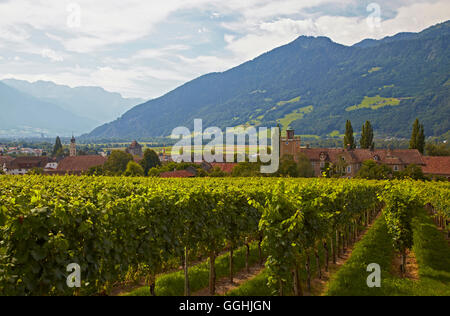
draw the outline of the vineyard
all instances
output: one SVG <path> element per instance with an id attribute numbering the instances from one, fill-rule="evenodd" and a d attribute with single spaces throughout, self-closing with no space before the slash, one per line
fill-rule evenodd
<path id="1" fill-rule="evenodd" d="M 439 250 L 441 261 L 450 262 L 448 244 L 437 227 L 449 233 L 450 205 L 450 185 L 446 183 L 403 181 L 386 181 L 308 179 L 186 179 L 83 177 L 0 176 L 0 295 L 90 295 L 109 294 L 113 288 L 125 280 L 145 277 L 147 295 L 189 295 L 205 286 L 211 295 L 215 295 L 217 278 L 225 275 L 231 282 L 237 272 L 259 262 L 264 262 L 264 272 L 252 281 L 269 291 L 268 295 L 302 295 L 311 288 L 311 279 L 327 270 L 353 244 L 360 257 L 353 256 L 329 284 L 328 295 L 341 295 L 340 287 L 348 287 L 348 279 L 362 278 L 365 288 L 358 294 L 365 294 L 366 264 L 361 268 L 356 261 L 365 256 L 390 263 L 390 253 L 384 257 L 382 252 L 391 249 L 402 257 L 401 268 L 403 274 L 408 269 L 407 254 L 413 248 L 420 264 L 427 255 L 420 252 L 430 248 L 423 244 L 429 235 L 420 224 L 429 220 L 436 232 L 435 238 L 442 238 L 444 251 Z M 68 273 L 65 268 L 73 262 L 81 267 L 81 288 L 69 288 L 66 284 Z M 444 291 L 449 291 L 450 271 L 444 265 Z M 365 251 L 356 249 L 360 243 L 366 245 Z M 369 254 L 367 244 L 375 249 Z M 161 291 L 163 280 L 166 292 Z M 361 242 L 356 242 L 368 231 Z"/>

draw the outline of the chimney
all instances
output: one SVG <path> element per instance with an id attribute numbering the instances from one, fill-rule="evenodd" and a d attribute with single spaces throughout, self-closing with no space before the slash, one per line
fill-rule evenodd
<path id="1" fill-rule="evenodd" d="M 287 130 L 287 139 L 290 140 L 294 140 L 295 136 L 295 131 L 291 129 Z"/>

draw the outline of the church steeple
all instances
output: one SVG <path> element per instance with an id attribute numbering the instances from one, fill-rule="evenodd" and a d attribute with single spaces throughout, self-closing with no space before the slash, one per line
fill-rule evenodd
<path id="1" fill-rule="evenodd" d="M 76 142 L 75 138 L 72 133 L 72 137 L 70 145 L 70 157 L 75 157 L 77 155 L 76 146 Z"/>

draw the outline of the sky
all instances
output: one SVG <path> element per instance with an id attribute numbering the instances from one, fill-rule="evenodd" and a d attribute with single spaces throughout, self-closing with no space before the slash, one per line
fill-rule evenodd
<path id="1" fill-rule="evenodd" d="M 416 32 L 450 19 L 450 0 L 392 0 L 388 1 L 340 0 L 135 0 L 0 0 L 0 79 L 13 78 L 30 81 L 44 80 L 71 86 L 99 86 L 109 91 L 121 93 L 124 97 L 135 97 L 150 99 L 161 96 L 186 82 L 206 73 L 224 71 L 256 57 L 263 53 L 290 42 L 302 35 L 330 37 L 335 42 L 346 45 L 352 45 L 366 38 L 378 39 L 402 32 Z"/>

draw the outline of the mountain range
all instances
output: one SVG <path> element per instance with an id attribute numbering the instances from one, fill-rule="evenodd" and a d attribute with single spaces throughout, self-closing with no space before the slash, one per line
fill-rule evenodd
<path id="1" fill-rule="evenodd" d="M 99 125 L 115 119 L 135 105 L 141 103 L 142 99 L 127 99 L 116 93 L 108 92 L 98 87 L 77 87 L 73 88 L 45 81 L 39 81 L 31 83 L 27 81 L 11 79 L 5 79 L 0 82 L 0 113 L 4 114 L 0 118 L 0 136 L 26 136 L 42 134 L 68 136 L 72 133 L 79 134 L 88 132 Z"/>
<path id="2" fill-rule="evenodd" d="M 419 118 L 424 125 L 428 136 L 441 135 L 450 131 L 450 20 L 418 33 L 402 33 L 379 40 L 365 40 L 353 46 L 340 45 L 325 37 L 311 37 L 301 36 L 287 45 L 277 48 L 239 66 L 224 72 L 207 74 L 185 84 L 161 97 L 136 106 L 114 121 L 100 126 L 85 136 L 89 138 L 144 138 L 170 135 L 174 128 L 180 126 L 193 127 L 193 119 L 202 118 L 204 127 L 217 126 L 221 128 L 237 126 L 274 126 L 279 124 L 285 129 L 293 127 L 298 135 L 331 136 L 343 133 L 346 120 L 351 120 L 357 132 L 366 120 L 371 121 L 377 135 L 386 136 L 409 137 L 413 120 Z"/>

